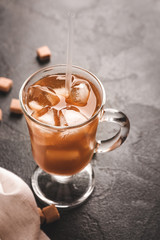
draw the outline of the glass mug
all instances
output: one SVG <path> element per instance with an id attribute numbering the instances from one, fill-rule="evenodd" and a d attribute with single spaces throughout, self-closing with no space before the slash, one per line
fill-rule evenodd
<path id="1" fill-rule="evenodd" d="M 124 142 L 128 135 L 130 126 L 129 120 L 125 114 L 115 109 L 104 109 L 104 105 L 106 100 L 104 87 L 98 78 L 90 72 L 78 66 L 72 66 L 72 74 L 75 74 L 89 80 L 97 89 L 101 98 L 101 105 L 93 116 L 81 124 L 70 126 L 54 126 L 48 125 L 37 120 L 30 115 L 25 105 L 24 101 L 28 88 L 37 81 L 47 76 L 58 74 L 65 74 L 66 70 L 66 65 L 54 65 L 56 66 L 47 67 L 40 70 L 35 73 L 28 78 L 21 87 L 19 96 L 22 109 L 25 116 L 29 131 L 30 134 L 33 157 L 39 167 L 37 167 L 32 176 L 31 181 L 32 187 L 37 197 L 46 204 L 54 204 L 60 208 L 71 208 L 83 203 L 91 194 L 93 192 L 95 181 L 94 171 L 90 162 L 94 153 L 101 153 L 110 151 L 120 146 Z M 96 133 L 99 122 L 107 122 L 116 123 L 120 128 L 112 138 L 104 140 L 96 140 Z"/>

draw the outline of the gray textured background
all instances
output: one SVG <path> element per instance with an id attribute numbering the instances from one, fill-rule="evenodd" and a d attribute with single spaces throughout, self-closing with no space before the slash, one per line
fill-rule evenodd
<path id="1" fill-rule="evenodd" d="M 89 70 L 99 77 L 103 83 L 107 94 L 107 106 L 119 109 L 125 112 L 131 121 L 131 131 L 128 139 L 122 147 L 112 152 L 95 156 L 96 189 L 89 200 L 82 206 L 69 212 L 62 212 L 62 216 L 59 222 L 46 226 L 44 230 L 52 240 L 92 240 L 160 240 L 160 234 L 160 0 L 94 0 L 83 1 L 29 0 L 0 0 L 0 75 L 14 79 L 14 85 L 12 91 L 7 94 L 0 93 L 0 107 L 3 111 L 3 121 L 0 125 L 0 166 L 10 170 L 30 184 L 30 177 L 35 167 L 31 153 L 29 136 L 24 117 L 19 117 L 9 114 L 9 105 L 12 97 L 18 97 L 20 87 L 26 78 L 41 67 L 66 62 L 67 10 L 67 5 L 76 12 L 73 63 Z M 49 46 L 53 55 L 49 64 L 40 65 L 36 59 L 35 49 L 44 44 Z"/>

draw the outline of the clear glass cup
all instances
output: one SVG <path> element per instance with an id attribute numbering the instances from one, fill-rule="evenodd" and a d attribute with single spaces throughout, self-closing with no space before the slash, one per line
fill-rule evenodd
<path id="1" fill-rule="evenodd" d="M 38 166 L 33 173 L 31 180 L 32 187 L 37 197 L 46 204 L 54 204 L 60 208 L 71 208 L 83 203 L 91 194 L 93 191 L 95 183 L 95 178 L 93 168 L 90 162 L 94 153 L 101 153 L 110 151 L 120 146 L 124 142 L 128 135 L 130 126 L 129 120 L 125 114 L 115 109 L 105 109 L 104 106 L 106 100 L 104 87 L 98 78 L 90 72 L 80 67 L 76 66 L 72 66 L 72 73 L 78 75 L 87 79 L 95 85 L 101 97 L 101 105 L 95 114 L 88 120 L 84 123 L 72 126 L 53 126 L 40 122 L 32 117 L 27 110 L 24 103 L 24 99 L 28 88 L 37 81 L 42 78 L 50 75 L 61 74 L 65 74 L 66 70 L 66 65 L 54 65 L 56 66 L 47 67 L 40 70 L 35 73 L 28 78 L 21 87 L 19 96 L 22 109 L 25 116 L 29 131 L 30 134 L 33 157 Z M 101 122 L 109 122 L 117 124 L 119 126 L 119 130 L 110 139 L 102 140 L 96 140 L 96 135 L 98 124 Z"/>

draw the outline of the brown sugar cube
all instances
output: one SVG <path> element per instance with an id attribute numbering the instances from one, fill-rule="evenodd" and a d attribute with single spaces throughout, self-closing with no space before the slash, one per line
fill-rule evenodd
<path id="1" fill-rule="evenodd" d="M 4 77 L 0 77 L 0 91 L 7 92 L 10 90 L 13 84 L 13 81 L 10 79 Z"/>
<path id="2" fill-rule="evenodd" d="M 10 112 L 18 114 L 22 114 L 23 113 L 21 108 L 19 99 L 14 99 L 14 97 L 11 101 L 10 108 Z"/>
<path id="3" fill-rule="evenodd" d="M 49 60 L 51 56 L 51 52 L 49 48 L 47 47 L 49 46 L 43 46 L 37 49 L 37 54 L 38 58 L 42 61 L 45 60 Z"/>
<path id="4" fill-rule="evenodd" d="M 38 210 L 40 218 L 40 222 L 42 225 L 45 221 L 45 217 L 43 213 L 42 212 L 41 208 L 38 208 Z"/>
<path id="5" fill-rule="evenodd" d="M 56 205 L 51 205 L 49 206 L 48 206 L 42 209 L 42 212 L 45 217 L 46 223 L 50 223 L 55 221 L 61 218 L 60 217 L 60 216 L 58 211 L 56 207 L 54 206 Z"/>
<path id="6" fill-rule="evenodd" d="M 2 121 L 2 110 L 0 108 L 0 121 Z"/>

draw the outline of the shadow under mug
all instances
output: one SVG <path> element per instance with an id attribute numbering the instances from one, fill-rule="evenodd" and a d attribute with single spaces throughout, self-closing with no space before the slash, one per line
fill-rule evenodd
<path id="1" fill-rule="evenodd" d="M 24 103 L 28 88 L 37 81 L 44 77 L 59 74 L 65 74 L 66 70 L 66 65 L 54 65 L 54 66 L 43 68 L 32 75 L 25 81 L 20 90 L 19 96 L 22 109 L 24 113 L 30 134 L 33 157 L 39 167 L 37 167 L 32 176 L 31 181 L 32 187 L 37 197 L 43 202 L 47 204 L 54 204 L 60 208 L 71 208 L 83 203 L 90 195 L 93 191 L 95 183 L 95 178 L 93 168 L 90 162 L 94 153 L 101 153 L 110 151 L 120 146 L 124 142 L 128 135 L 130 126 L 129 120 L 125 114 L 115 109 L 105 109 L 104 106 L 106 99 L 104 87 L 98 78 L 90 72 L 82 68 L 76 66 L 72 66 L 72 74 L 75 74 L 87 79 L 94 84 L 100 95 L 101 99 L 101 105 L 95 114 L 88 120 L 84 123 L 72 126 L 51 126 L 34 119 L 29 113 Z M 98 124 L 102 122 L 108 122 L 117 124 L 119 129 L 114 136 L 109 139 L 103 140 L 96 140 L 96 135 Z"/>

